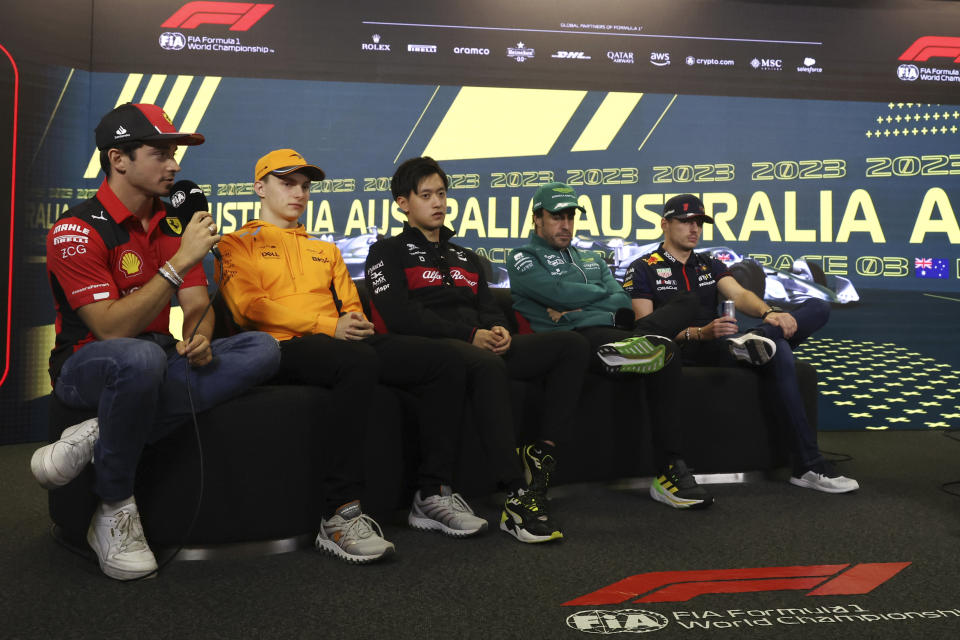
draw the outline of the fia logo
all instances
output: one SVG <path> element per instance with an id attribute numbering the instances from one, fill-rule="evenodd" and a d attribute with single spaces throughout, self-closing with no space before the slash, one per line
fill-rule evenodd
<path id="1" fill-rule="evenodd" d="M 182 50 L 186 45 L 186 38 L 182 33 L 176 32 L 163 32 L 159 38 L 159 43 L 160 47 L 166 50 Z"/>
<path id="2" fill-rule="evenodd" d="M 622 610 L 589 610 L 577 612 L 567 617 L 566 622 L 568 627 L 584 632 L 607 635 L 618 633 L 642 633 L 664 629 L 668 624 L 668 619 L 661 614 L 645 610 L 629 609 Z"/>

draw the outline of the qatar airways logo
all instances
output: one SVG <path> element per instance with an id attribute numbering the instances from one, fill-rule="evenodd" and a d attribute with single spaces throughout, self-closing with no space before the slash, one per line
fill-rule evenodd
<path id="1" fill-rule="evenodd" d="M 276 5 L 270 4 L 234 2 L 195 1 L 186 3 L 161 25 L 163 28 L 194 29 L 207 24 L 229 25 L 229 31 L 247 31 Z"/>

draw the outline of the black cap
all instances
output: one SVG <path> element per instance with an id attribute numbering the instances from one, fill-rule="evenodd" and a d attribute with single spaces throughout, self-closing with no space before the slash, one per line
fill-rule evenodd
<path id="1" fill-rule="evenodd" d="M 95 130 L 95 140 L 98 149 L 105 150 L 127 142 L 169 141 L 185 145 L 198 145 L 204 143 L 204 136 L 198 133 L 178 132 L 169 118 L 159 106 L 151 104 L 141 104 L 127 103 L 117 107 L 103 117 Z"/>
<path id="2" fill-rule="evenodd" d="M 713 218 L 705 214 L 705 209 L 703 203 L 699 198 L 691 194 L 684 194 L 670 198 L 664 205 L 663 217 L 667 219 L 690 220 L 688 219 L 699 218 L 708 223 L 713 223 Z"/>

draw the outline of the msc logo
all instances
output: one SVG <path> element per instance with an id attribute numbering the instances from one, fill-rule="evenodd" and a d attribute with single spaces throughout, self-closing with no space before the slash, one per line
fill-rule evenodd
<path id="1" fill-rule="evenodd" d="M 166 50 L 182 50 L 186 45 L 186 38 L 182 33 L 174 32 L 163 32 L 159 38 L 159 45 Z"/>
<path id="2" fill-rule="evenodd" d="M 229 31 L 247 31 L 276 5 L 270 4 L 263 4 L 232 2 L 194 1 L 186 4 L 177 11 L 160 26 L 167 28 L 193 29 L 205 24 L 213 24 L 230 25 Z"/>
<path id="3" fill-rule="evenodd" d="M 912 64 L 900 64 L 897 70 L 897 75 L 900 80 L 905 81 L 916 81 L 919 77 L 919 70 L 917 66 Z"/>
<path id="4" fill-rule="evenodd" d="M 662 52 L 652 52 L 650 59 L 651 64 L 658 66 L 666 66 L 670 65 L 670 54 Z"/>
<path id="5" fill-rule="evenodd" d="M 555 53 L 551 55 L 552 58 L 569 59 L 574 59 L 589 60 L 593 58 L 582 51 L 571 51 L 559 50 Z"/>
<path id="6" fill-rule="evenodd" d="M 960 63 L 960 38 L 954 37 L 925 36 L 916 40 L 898 59 L 902 61 L 914 61 L 923 62 L 935 57 L 953 58 L 953 62 Z"/>
<path id="7" fill-rule="evenodd" d="M 667 626 L 669 620 L 664 616 L 658 613 L 642 610 L 626 609 L 613 611 L 603 610 L 590 610 L 578 612 L 567 617 L 566 622 L 570 628 L 589 633 L 603 634 L 626 633 L 642 633 L 660 630 Z"/>
<path id="8" fill-rule="evenodd" d="M 782 59 L 763 59 L 755 58 L 751 60 L 750 64 L 754 69 L 769 70 L 774 70 L 778 71 L 782 69 L 783 66 Z"/>
<path id="9" fill-rule="evenodd" d="M 806 596 L 848 595 L 865 594 L 884 583 L 912 563 L 906 562 L 866 563 L 853 565 L 845 564 L 695 571 L 666 571 L 634 575 L 593 592 L 564 603 L 564 606 L 605 605 L 617 604 L 640 596 L 635 603 L 667 602 L 686 602 L 699 595 L 723 593 L 742 593 L 789 590 L 808 590 Z"/>

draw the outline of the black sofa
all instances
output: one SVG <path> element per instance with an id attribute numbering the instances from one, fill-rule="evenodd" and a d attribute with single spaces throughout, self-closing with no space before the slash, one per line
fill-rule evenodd
<path id="1" fill-rule="evenodd" d="M 136 493 L 148 539 L 157 547 L 192 546 L 288 539 L 315 533 L 319 523 L 320 474 L 323 452 L 322 434 L 315 427 L 330 391 L 313 387 L 260 386 L 233 400 L 199 415 L 199 433 L 203 454 L 203 500 L 195 524 L 186 537 L 200 494 L 200 457 L 194 428 L 190 424 L 146 450 L 138 473 Z M 692 401 L 684 407 L 693 426 L 685 442 L 686 461 L 699 473 L 723 473 L 770 470 L 787 463 L 786 450 L 754 371 L 744 367 L 718 368 L 685 367 L 684 382 Z M 604 481 L 654 475 L 648 419 L 644 406 L 627 382 L 588 373 L 575 418 L 578 427 L 571 440 L 560 447 L 556 482 Z M 373 425 L 357 446 L 363 446 L 367 477 L 363 508 L 377 518 L 389 518 L 393 510 L 407 505 L 412 492 L 409 481 L 417 463 L 416 430 L 409 396 L 380 386 L 372 397 Z M 93 471 L 90 467 L 69 485 L 49 492 L 49 511 L 60 539 L 83 547 L 86 528 L 97 501 L 92 491 Z M 468 410 L 455 485 L 463 494 L 476 496 L 496 490 Z M 536 423 L 535 407 L 542 392 L 535 384 L 516 383 L 514 405 L 520 440 L 527 440 Z M 95 414 L 70 409 L 52 399 L 49 438 L 56 439 L 63 428 Z M 806 363 L 796 364 L 808 416 L 816 424 L 817 379 L 815 370 Z M 508 290 L 493 290 L 508 318 L 513 318 Z M 224 306 L 218 305 L 217 333 L 230 332 Z"/>

